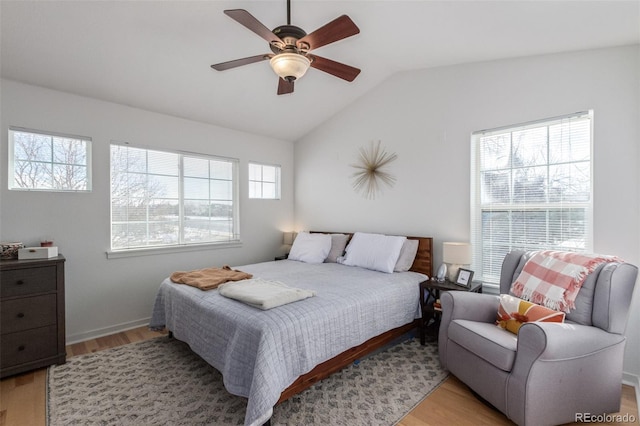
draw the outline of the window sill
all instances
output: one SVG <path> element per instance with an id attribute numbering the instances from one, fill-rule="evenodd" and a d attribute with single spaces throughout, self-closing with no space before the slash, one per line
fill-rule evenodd
<path id="1" fill-rule="evenodd" d="M 133 257 L 156 255 L 177 253 L 207 250 L 222 249 L 241 247 L 243 243 L 239 240 L 235 241 L 218 243 L 211 243 L 188 245 L 183 245 L 160 247 L 155 247 L 108 251 L 106 253 L 107 259 L 113 259 Z"/>
<path id="2" fill-rule="evenodd" d="M 487 294 L 499 295 L 500 293 L 500 288 L 499 284 L 483 282 L 483 286 L 482 293 Z"/>

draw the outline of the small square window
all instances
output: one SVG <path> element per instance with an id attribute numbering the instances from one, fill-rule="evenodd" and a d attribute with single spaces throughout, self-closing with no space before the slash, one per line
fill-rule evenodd
<path id="1" fill-rule="evenodd" d="M 249 198 L 260 199 L 280 199 L 280 194 L 281 186 L 280 181 L 281 167 L 279 166 L 268 165 L 253 163 L 249 163 Z"/>

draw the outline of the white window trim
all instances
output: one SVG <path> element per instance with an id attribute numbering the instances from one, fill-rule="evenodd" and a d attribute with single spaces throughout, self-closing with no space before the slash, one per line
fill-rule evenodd
<path id="1" fill-rule="evenodd" d="M 238 248 L 243 246 L 241 239 L 236 241 L 226 242 L 190 244 L 181 245 L 165 246 L 142 248 L 115 250 L 107 250 L 106 255 L 107 259 L 114 259 L 145 256 L 168 254 L 187 252 L 209 250 L 233 248 Z"/>

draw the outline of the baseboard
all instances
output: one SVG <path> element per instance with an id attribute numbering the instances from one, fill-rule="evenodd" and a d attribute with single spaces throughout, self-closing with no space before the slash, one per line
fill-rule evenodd
<path id="1" fill-rule="evenodd" d="M 634 387 L 635 390 L 636 402 L 639 406 L 640 404 L 640 376 L 634 375 L 635 374 L 625 373 L 623 371 L 623 384 L 628 385 Z"/>
<path id="2" fill-rule="evenodd" d="M 67 335 L 66 340 L 66 345 L 69 345 L 105 336 L 125 331 L 147 325 L 149 325 L 150 317 L 146 318 L 122 323 L 108 327 L 88 331 L 71 335 Z"/>

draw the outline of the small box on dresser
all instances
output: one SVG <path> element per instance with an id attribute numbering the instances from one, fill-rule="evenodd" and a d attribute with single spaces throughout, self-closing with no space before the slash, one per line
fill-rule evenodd
<path id="1" fill-rule="evenodd" d="M 66 361 L 65 342 L 65 316 L 64 269 L 65 259 L 61 254 L 54 258 L 26 260 L 0 260 L 0 313 L 1 317 L 0 326 L 0 377 L 5 377 L 54 364 L 61 364 Z"/>
<path id="2" fill-rule="evenodd" d="M 52 247 L 29 247 L 23 248 L 18 250 L 18 259 L 44 259 L 56 257 L 58 256 L 58 247 L 50 246 Z"/>

